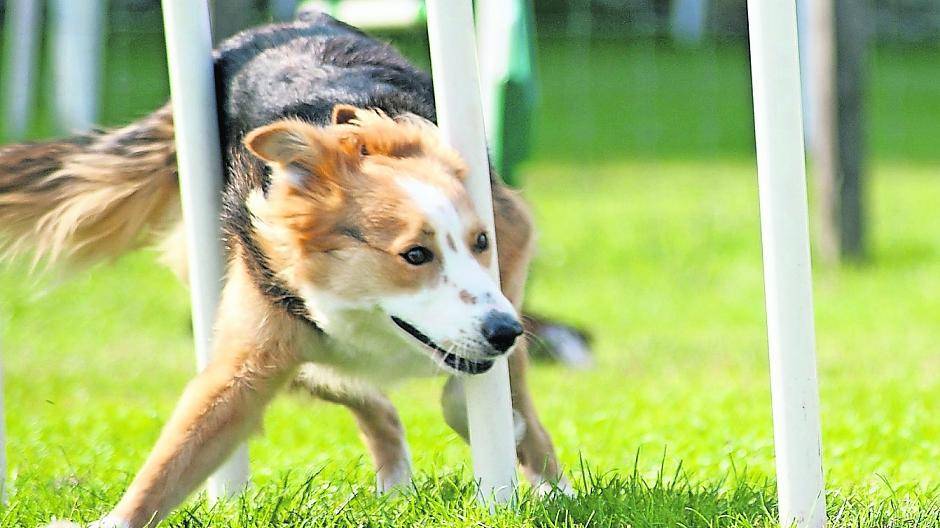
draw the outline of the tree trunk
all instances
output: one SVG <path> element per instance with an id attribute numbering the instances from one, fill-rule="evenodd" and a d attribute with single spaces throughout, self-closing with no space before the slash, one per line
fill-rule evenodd
<path id="1" fill-rule="evenodd" d="M 867 53 L 867 7 L 863 0 L 816 0 L 811 3 L 811 19 L 813 67 L 810 77 L 815 105 L 815 122 L 807 124 L 814 127 L 812 151 L 817 190 L 817 215 L 821 256 L 828 261 L 833 262 L 843 259 L 856 260 L 862 258 L 865 252 L 864 163 L 865 154 L 863 102 Z"/>

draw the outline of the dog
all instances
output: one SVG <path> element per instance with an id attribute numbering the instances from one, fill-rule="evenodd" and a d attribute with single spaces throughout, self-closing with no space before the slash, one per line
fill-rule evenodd
<path id="1" fill-rule="evenodd" d="M 460 380 L 488 371 L 497 357 L 508 355 L 519 464 L 530 482 L 541 490 L 569 487 L 526 385 L 526 359 L 519 313 L 534 239 L 531 217 L 523 201 L 491 175 L 496 233 L 490 232 L 475 211 L 464 186 L 467 168 L 459 155 L 438 138 L 431 80 L 390 47 L 324 14 L 311 14 L 289 23 L 248 30 L 225 41 L 214 54 L 226 177 L 221 218 L 228 267 L 215 327 L 213 360 L 187 387 L 151 453 L 117 505 L 95 527 L 138 527 L 156 524 L 191 493 L 259 425 L 266 404 L 291 381 L 323 400 L 343 405 L 353 413 L 374 463 L 379 493 L 408 484 L 412 475 L 409 451 L 399 417 L 383 390 L 399 380 L 417 376 L 450 375 L 442 397 L 445 421 L 465 439 L 469 436 Z M 38 261 L 85 265 L 120 255 L 141 245 L 162 241 L 168 260 L 185 277 L 172 116 L 169 104 L 127 127 L 52 142 L 14 145 L 0 149 L 0 225 L 6 236 L 5 254 L 30 251 Z M 487 272 L 498 240 L 499 283 Z"/>

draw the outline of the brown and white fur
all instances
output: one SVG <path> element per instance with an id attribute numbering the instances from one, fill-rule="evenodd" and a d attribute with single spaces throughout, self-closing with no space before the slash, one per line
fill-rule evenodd
<path id="1" fill-rule="evenodd" d="M 151 453 L 119 503 L 96 526 L 140 527 L 155 524 L 191 493 L 246 436 L 259 429 L 265 406 L 292 378 L 320 399 L 344 405 L 353 413 L 375 465 L 379 492 L 405 484 L 411 479 L 411 461 L 401 421 L 383 389 L 404 378 L 442 373 L 451 375 L 443 397 L 446 422 L 467 439 L 466 417 L 459 384 L 463 373 L 442 361 L 444 351 L 482 369 L 498 353 L 480 334 L 481 323 L 494 310 L 518 318 L 534 238 L 530 215 L 519 197 L 494 181 L 493 193 L 501 288 L 486 271 L 495 251 L 478 243 L 481 232 L 492 241 L 463 187 L 467 169 L 458 155 L 439 141 L 435 125 L 407 113 L 393 119 L 377 111 L 337 105 L 332 125 L 320 127 L 297 120 L 279 121 L 252 131 L 244 141 L 249 151 L 267 165 L 272 180 L 267 191 L 252 190 L 246 202 L 252 218 L 255 249 L 233 243 L 214 335 L 214 360 L 187 387 Z M 0 148 L 0 220 L 11 251 L 31 247 L 38 257 L 85 262 L 115 256 L 155 238 L 154 233 L 177 233 L 180 220 L 170 112 L 165 108 L 131 127 L 62 142 Z M 521 341 L 509 356 L 513 406 L 519 422 L 518 461 L 534 486 L 567 486 L 549 438 L 539 420 L 526 385 L 526 355 Z M 302 298 L 307 319 L 275 305 L 262 291 L 244 253 L 259 250 L 279 280 Z M 410 264 L 401 256 L 417 245 L 428 249 L 434 258 L 421 265 Z M 434 350 L 394 323 L 392 316 L 407 322 L 441 349 Z M 179 236 L 169 236 L 164 245 L 171 253 L 183 251 Z"/>

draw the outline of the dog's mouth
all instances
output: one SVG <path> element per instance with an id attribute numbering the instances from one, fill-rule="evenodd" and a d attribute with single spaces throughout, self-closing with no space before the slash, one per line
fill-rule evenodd
<path id="1" fill-rule="evenodd" d="M 485 360 L 472 360 L 458 356 L 445 350 L 412 325 L 405 321 L 395 316 L 391 316 L 392 321 L 400 328 L 424 345 L 432 350 L 445 365 L 450 368 L 457 371 L 469 374 L 479 374 L 488 371 L 493 365 L 493 361 Z"/>

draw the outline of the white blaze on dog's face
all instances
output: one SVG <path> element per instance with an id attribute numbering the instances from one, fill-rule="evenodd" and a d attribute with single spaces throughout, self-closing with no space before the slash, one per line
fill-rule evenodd
<path id="1" fill-rule="evenodd" d="M 421 287 L 381 298 L 380 304 L 398 326 L 433 350 L 440 360 L 454 369 L 473 372 L 486 369 L 491 365 L 489 359 L 508 350 L 522 331 L 513 307 L 502 293 L 487 269 L 493 259 L 492 234 L 484 228 L 462 186 L 449 189 L 422 179 L 403 177 L 398 183 L 416 208 L 422 213 L 421 236 L 411 241 L 400 255 L 409 265 L 434 268 L 433 277 Z"/>
<path id="2" fill-rule="evenodd" d="M 250 133 L 245 142 L 251 151 L 271 165 L 273 183 L 266 197 L 254 196 L 249 204 L 262 245 L 276 271 L 302 296 L 316 319 L 331 336 L 356 338 L 358 333 L 392 335 L 400 343 L 431 357 L 441 367 L 451 372 L 476 373 L 488 370 L 494 357 L 507 353 L 522 331 L 518 316 L 487 269 L 494 258 L 493 233 L 487 230 L 476 213 L 462 182 L 467 168 L 454 152 L 439 143 L 434 125 L 414 117 L 394 119 L 371 112 L 343 106 L 334 112 L 334 126 L 320 128 L 294 121 L 278 122 Z"/>

